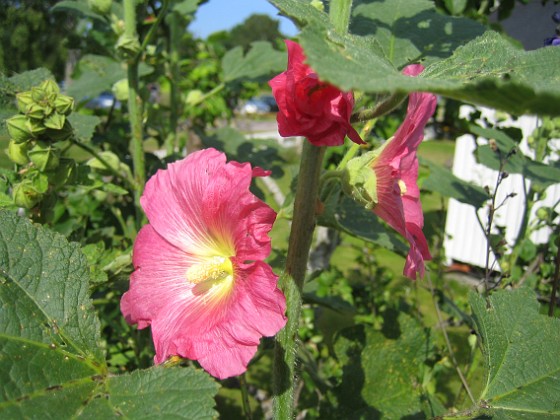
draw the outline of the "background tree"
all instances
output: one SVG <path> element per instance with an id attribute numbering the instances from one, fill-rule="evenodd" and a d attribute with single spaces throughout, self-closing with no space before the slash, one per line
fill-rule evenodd
<path id="1" fill-rule="evenodd" d="M 54 0 L 29 0 L 25 1 L 3 0 L 0 3 L 0 20 L 2 24 L 0 28 L 0 72 L 9 75 L 40 67 L 45 67 L 52 71 L 57 80 L 63 80 L 65 66 L 68 52 L 69 35 L 75 25 L 75 20 L 70 18 L 66 13 L 50 13 L 50 8 L 58 2 Z"/>
<path id="2" fill-rule="evenodd" d="M 246 52 L 253 41 L 268 41 L 275 45 L 279 40 L 286 37 L 279 31 L 279 21 L 264 14 L 253 14 L 247 18 L 244 22 L 232 28 L 229 39 L 225 42 L 228 49 L 238 46 L 241 46 Z"/>

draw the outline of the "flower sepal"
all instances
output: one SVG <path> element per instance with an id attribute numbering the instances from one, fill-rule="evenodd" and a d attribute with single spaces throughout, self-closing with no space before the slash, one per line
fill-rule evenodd
<path id="1" fill-rule="evenodd" d="M 343 190 L 346 194 L 369 210 L 373 209 L 378 202 L 377 189 L 377 180 L 376 175 L 372 168 L 373 161 L 378 155 L 380 151 L 377 150 L 366 153 L 349 161 L 343 171 L 342 182 Z"/>

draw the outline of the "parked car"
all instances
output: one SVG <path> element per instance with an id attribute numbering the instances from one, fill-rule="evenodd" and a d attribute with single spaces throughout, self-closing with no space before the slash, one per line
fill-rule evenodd
<path id="1" fill-rule="evenodd" d="M 278 112 L 278 107 L 276 101 L 272 95 L 261 95 L 261 96 L 250 98 L 246 103 L 242 105 L 239 112 L 243 115 L 259 114 L 263 114 L 273 112 Z"/>

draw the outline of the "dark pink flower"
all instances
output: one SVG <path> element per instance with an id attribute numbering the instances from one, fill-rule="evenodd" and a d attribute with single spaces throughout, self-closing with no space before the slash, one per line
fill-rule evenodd
<path id="1" fill-rule="evenodd" d="M 426 239 L 422 231 L 424 220 L 419 195 L 419 189 L 417 185 L 418 171 L 417 149 L 423 138 L 423 133 L 426 123 L 434 113 L 437 101 L 435 95 L 428 93 L 410 93 L 406 118 L 392 139 L 386 142 L 377 156 L 373 161 L 372 167 L 375 173 L 377 186 L 377 203 L 373 211 L 407 239 L 410 244 L 410 250 L 406 260 L 404 274 L 414 280 L 418 276 L 423 277 L 425 269 L 423 261 L 431 259 Z M 408 65 L 403 71 L 405 75 L 416 76 L 423 71 L 423 65 Z"/>
<path id="2" fill-rule="evenodd" d="M 250 192 L 249 188 L 252 177 L 265 175 L 264 170 L 235 162 L 226 163 L 225 155 L 213 149 L 207 149 L 190 155 L 183 160 L 170 164 L 167 170 L 160 170 L 148 181 L 141 202 L 150 223 L 141 229 L 134 244 L 133 255 L 134 272 L 131 277 L 130 288 L 121 299 L 121 310 L 128 322 L 142 328 L 150 326 L 156 351 L 155 362 L 160 364 L 173 355 L 196 360 L 212 375 L 221 379 L 243 373 L 255 353 L 261 337 L 275 335 L 285 324 L 285 298 L 277 286 L 277 277 L 263 260 L 269 255 L 271 247 L 268 235 L 276 216 L 274 211 Z"/>
<path id="3" fill-rule="evenodd" d="M 343 144 L 346 135 L 356 143 L 364 143 L 349 121 L 354 105 L 354 100 L 352 92 L 342 92 L 337 88 L 327 83 L 321 82 L 315 72 L 304 62 L 306 58 L 300 45 L 290 40 L 285 40 L 288 50 L 288 69 L 268 82 L 271 87 L 279 108 L 277 119 L 280 135 L 285 137 L 294 136 L 304 136 L 313 144 L 317 146 L 337 146 Z"/>

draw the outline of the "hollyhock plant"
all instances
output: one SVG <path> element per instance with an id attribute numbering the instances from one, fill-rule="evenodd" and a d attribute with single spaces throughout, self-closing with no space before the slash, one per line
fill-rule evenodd
<path id="1" fill-rule="evenodd" d="M 426 123 L 434 113 L 437 101 L 435 95 L 428 93 L 410 93 L 406 118 L 392 139 L 388 140 L 381 148 L 349 162 L 347 170 L 347 181 L 351 186 L 353 196 L 366 203 L 380 217 L 408 240 L 410 248 L 406 261 L 403 274 L 414 280 L 419 276 L 423 277 L 425 270 L 424 261 L 431 259 L 426 239 L 422 231 L 423 225 L 423 216 L 417 183 L 418 173 L 418 165 L 417 150 L 423 138 L 423 133 Z M 402 73 L 409 76 L 416 76 L 423 71 L 423 65 L 408 65 Z"/>
<path id="2" fill-rule="evenodd" d="M 212 148 L 194 153 L 158 172 L 148 182 L 140 202 L 150 222 L 140 230 L 134 244 L 133 255 L 134 271 L 131 276 L 130 287 L 121 299 L 121 310 L 129 324 L 138 324 L 138 328 L 151 327 L 156 352 L 155 363 L 161 363 L 173 355 L 195 360 L 212 375 L 220 379 L 241 374 L 256 351 L 262 336 L 274 336 L 285 324 L 285 298 L 277 286 L 277 277 L 263 259 L 269 255 L 271 247 L 268 235 L 276 216 L 274 211 L 250 192 L 249 188 L 252 177 L 267 175 L 262 169 L 235 162 L 226 163 L 225 155 Z"/>
<path id="3" fill-rule="evenodd" d="M 354 98 L 352 92 L 342 92 L 336 87 L 324 82 L 320 81 L 316 73 L 304 62 L 306 58 L 300 45 L 290 40 L 285 40 L 288 50 L 288 69 L 268 82 L 278 105 L 277 120 L 280 134 L 284 137 L 295 136 L 304 136 L 313 144 L 317 146 L 337 146 L 343 143 L 346 135 L 354 142 L 360 144 L 364 143 L 357 132 L 350 124 L 350 118 L 354 105 Z"/>

